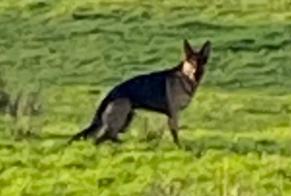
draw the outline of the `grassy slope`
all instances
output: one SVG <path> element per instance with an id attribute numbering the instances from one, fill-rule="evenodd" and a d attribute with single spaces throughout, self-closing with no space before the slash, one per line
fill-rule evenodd
<path id="1" fill-rule="evenodd" d="M 33 1 L 5 1 L 0 2 L 1 15 L 0 69 L 4 79 L 8 82 L 7 89 L 15 89 L 24 86 L 34 88 L 36 84 L 41 83 L 44 89 L 44 100 L 45 113 L 38 120 L 42 122 L 40 133 L 43 140 L 33 139 L 15 142 L 8 138 L 1 140 L 0 159 L 1 195 L 174 195 L 176 191 L 183 195 L 289 195 L 291 191 L 290 144 L 291 137 L 290 126 L 291 96 L 288 91 L 291 83 L 290 50 L 291 37 L 290 5 L 289 1 L 244 1 L 240 3 L 233 1 L 167 1 L 146 1 L 141 4 L 136 1 L 118 1 L 114 3 L 106 1 L 57 1 L 52 0 L 47 3 L 29 3 Z M 194 102 L 182 115 L 183 130 L 180 135 L 187 150 L 176 150 L 160 117 L 154 114 L 140 113 L 129 131 L 124 137 L 127 142 L 123 146 L 104 145 L 97 148 L 84 141 L 65 149 L 61 146 L 67 138 L 60 138 L 54 136 L 71 134 L 86 125 L 89 121 L 101 97 L 108 91 L 110 86 L 134 75 L 175 65 L 181 57 L 181 42 L 186 36 L 197 47 L 208 38 L 214 43 L 214 50 L 203 85 L 200 89 Z M 163 139 L 151 135 L 160 130 L 166 130 Z M 144 123 L 149 117 L 147 138 L 143 134 L 146 130 Z M 11 129 L 7 123 L 2 123 L 1 129 L 7 130 Z M 100 94 L 89 94 L 89 90 L 99 90 Z"/>

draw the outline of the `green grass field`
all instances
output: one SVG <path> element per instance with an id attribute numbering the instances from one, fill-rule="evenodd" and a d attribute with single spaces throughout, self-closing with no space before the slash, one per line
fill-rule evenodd
<path id="1" fill-rule="evenodd" d="M 0 115 L 0 194 L 4 196 L 13 195 L 74 195 L 171 196 L 291 196 L 291 25 L 291 0 L 253 0 L 238 1 L 234 0 L 206 1 L 190 0 L 169 1 L 107 0 L 1 0 L 0 5 L 0 89 L 8 93 L 16 109 L 14 113 L 3 111 Z M 100 101 L 113 85 L 138 74 L 159 70 L 175 66 L 182 58 L 182 41 L 186 37 L 194 46 L 199 47 L 208 39 L 213 42 L 213 52 L 207 69 L 207 73 L 190 107 L 181 114 L 181 125 L 180 138 L 184 148 L 178 150 L 172 141 L 163 116 L 147 112 L 139 112 L 128 132 L 121 137 L 126 142 L 121 145 L 107 143 L 97 147 L 87 141 L 74 142 L 71 146 L 63 147 L 69 137 L 83 128 L 89 123 Z M 35 93 L 40 89 L 38 100 L 41 110 L 35 115 L 24 111 L 29 99 L 29 93 Z M 23 92 L 21 102 L 17 99 L 19 92 Z"/>

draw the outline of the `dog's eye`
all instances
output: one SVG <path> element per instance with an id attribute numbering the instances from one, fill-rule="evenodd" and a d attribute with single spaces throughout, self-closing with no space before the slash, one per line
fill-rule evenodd
<path id="1" fill-rule="evenodd" d="M 190 62 L 192 66 L 196 68 L 197 67 L 197 63 L 196 60 L 191 60 Z"/>

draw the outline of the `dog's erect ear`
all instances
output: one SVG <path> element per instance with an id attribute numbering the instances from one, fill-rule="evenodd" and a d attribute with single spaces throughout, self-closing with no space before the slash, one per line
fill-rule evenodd
<path id="1" fill-rule="evenodd" d="M 188 41 L 185 39 L 184 40 L 184 49 L 185 57 L 186 59 L 190 59 L 194 54 L 194 52 Z"/>
<path id="2" fill-rule="evenodd" d="M 202 47 L 199 53 L 200 59 L 201 60 L 200 63 L 202 64 L 206 64 L 209 58 L 211 51 L 211 43 L 210 41 L 206 41 Z"/>

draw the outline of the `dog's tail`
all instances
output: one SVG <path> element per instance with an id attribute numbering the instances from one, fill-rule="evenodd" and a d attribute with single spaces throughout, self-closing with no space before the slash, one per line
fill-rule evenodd
<path id="1" fill-rule="evenodd" d="M 74 141 L 80 140 L 82 138 L 86 139 L 89 136 L 93 134 L 98 132 L 101 129 L 102 125 L 102 114 L 106 108 L 108 104 L 109 102 L 110 104 L 110 97 L 108 96 L 102 101 L 100 106 L 96 112 L 95 116 L 92 122 L 89 127 L 88 127 L 75 135 L 69 140 L 68 144 L 70 144 Z"/>
<path id="2" fill-rule="evenodd" d="M 68 141 L 62 145 L 61 146 L 61 147 L 65 147 L 65 148 L 71 145 L 73 143 L 71 142 L 77 141 L 83 138 L 85 139 L 89 137 L 87 136 L 94 134 L 94 132 L 98 132 L 100 130 L 101 126 L 100 121 L 95 122 L 91 123 L 91 125 L 80 132 L 72 136 L 69 140 L 70 141 Z"/>
<path id="3" fill-rule="evenodd" d="M 94 134 L 94 133 L 99 131 L 101 127 L 101 125 L 100 121 L 96 121 L 96 122 L 91 123 L 91 125 L 80 132 L 76 134 L 69 140 L 68 144 L 70 144 L 74 141 L 77 141 L 83 138 L 86 139 L 91 135 Z"/>

